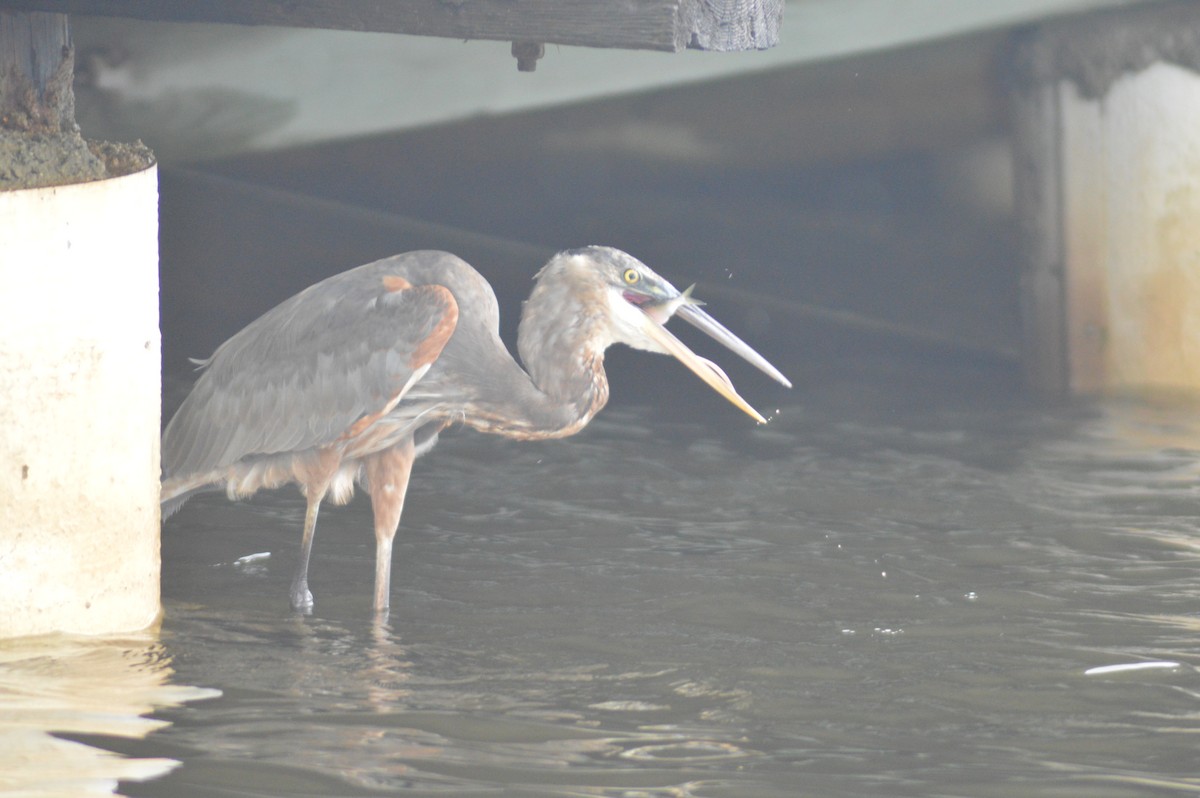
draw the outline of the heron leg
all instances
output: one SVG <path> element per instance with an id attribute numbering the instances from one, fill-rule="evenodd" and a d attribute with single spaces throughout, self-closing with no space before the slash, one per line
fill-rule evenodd
<path id="1" fill-rule="evenodd" d="M 308 588 L 307 577 L 319 508 L 326 491 L 322 490 L 310 490 L 307 497 L 307 505 L 301 547 L 300 558 L 290 588 L 290 601 L 293 609 L 308 612 L 313 608 L 313 597 Z"/>
<path id="2" fill-rule="evenodd" d="M 385 613 L 389 606 L 392 546 L 402 512 L 413 463 L 416 456 L 414 443 L 411 437 L 388 449 L 370 456 L 365 462 L 368 491 L 371 498 L 374 516 L 376 543 L 376 559 L 374 608 L 377 613 Z"/>

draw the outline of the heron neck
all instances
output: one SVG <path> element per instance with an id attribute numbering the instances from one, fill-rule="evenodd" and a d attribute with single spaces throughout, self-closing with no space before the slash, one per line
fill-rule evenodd
<path id="1" fill-rule="evenodd" d="M 542 281 L 525 304 L 518 332 L 518 353 L 537 390 L 544 396 L 548 412 L 547 420 L 556 419 L 545 426 L 555 427 L 550 436 L 564 436 L 577 432 L 608 400 L 608 384 L 603 368 L 604 352 L 609 342 L 604 337 L 601 319 L 594 310 L 589 310 L 569 291 L 559 291 Z"/>

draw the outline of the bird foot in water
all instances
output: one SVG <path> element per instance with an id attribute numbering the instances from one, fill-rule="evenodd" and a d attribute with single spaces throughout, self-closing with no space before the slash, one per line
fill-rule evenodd
<path id="1" fill-rule="evenodd" d="M 314 605 L 314 601 L 313 596 L 305 583 L 299 583 L 292 586 L 290 596 L 290 601 L 292 609 L 307 614 L 311 612 Z"/>

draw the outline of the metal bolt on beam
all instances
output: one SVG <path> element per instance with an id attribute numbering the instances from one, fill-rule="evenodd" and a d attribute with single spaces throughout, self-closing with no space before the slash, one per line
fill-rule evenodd
<path id="1" fill-rule="evenodd" d="M 519 72 L 532 72 L 536 70 L 537 61 L 544 56 L 545 47 L 543 42 L 523 42 L 513 41 L 510 53 L 517 59 L 517 67 Z"/>

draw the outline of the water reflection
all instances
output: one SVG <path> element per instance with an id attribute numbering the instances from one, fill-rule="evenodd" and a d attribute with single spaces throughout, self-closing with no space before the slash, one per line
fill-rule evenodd
<path id="1" fill-rule="evenodd" d="M 90 638 L 55 635 L 3 641 L 0 651 L 0 791 L 33 796 L 78 796 L 116 793 L 119 781 L 140 781 L 161 776 L 180 764 L 173 759 L 156 756 L 124 756 L 81 741 L 90 738 L 137 740 L 169 724 L 146 716 L 163 708 L 218 695 L 216 691 L 171 683 L 171 659 L 153 633 L 120 637 Z"/>
<path id="2" fill-rule="evenodd" d="M 1200 406 L 1188 402 L 1166 401 L 1114 401 L 1095 406 L 1093 418 L 1081 428 L 1078 435 L 1048 448 L 1045 466 L 1052 474 L 1058 497 L 1079 505 L 1077 510 L 1094 512 L 1131 534 L 1145 535 L 1185 551 L 1200 552 L 1200 445 Z"/>
<path id="3" fill-rule="evenodd" d="M 406 646 L 389 624 L 316 618 L 287 618 L 254 612 L 214 614 L 195 607 L 177 607 L 173 624 L 177 639 L 210 641 L 199 667 L 228 685 L 225 701 L 206 706 L 203 718 L 173 730 L 176 743 L 205 751 L 151 793 L 141 788 L 134 794 L 168 794 L 235 782 L 248 794 L 289 794 L 302 781 L 313 794 L 339 794 L 349 790 L 469 791 L 483 784 L 502 783 L 531 793 L 558 792 L 550 784 L 572 785 L 572 795 L 606 795 L 620 787 L 626 795 L 693 795 L 708 779 L 681 779 L 681 770 L 695 777 L 762 756 L 733 735 L 721 733 L 700 717 L 747 698 L 741 691 L 724 690 L 684 676 L 682 668 L 616 672 L 605 662 L 563 664 L 549 661 L 543 652 L 470 651 L 426 643 Z M 653 702 L 628 696 L 658 695 Z"/>

